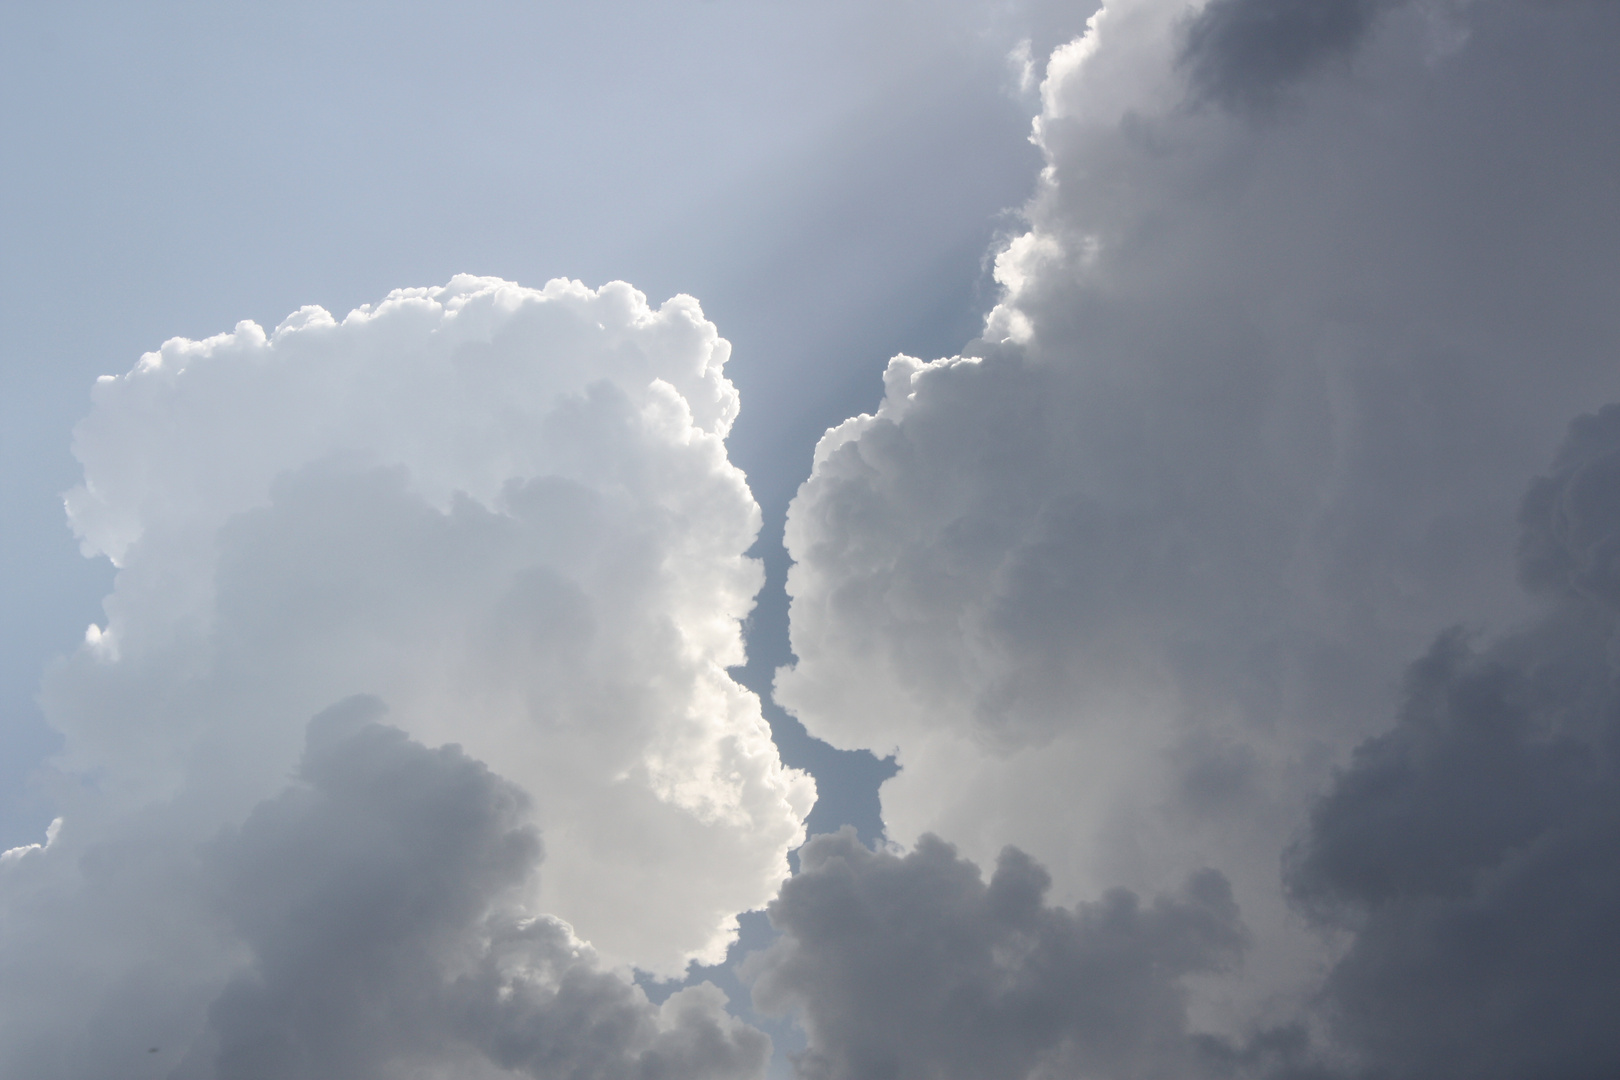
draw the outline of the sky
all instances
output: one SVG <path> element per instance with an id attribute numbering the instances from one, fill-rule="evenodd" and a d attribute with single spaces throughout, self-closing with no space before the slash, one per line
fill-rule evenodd
<path id="1" fill-rule="evenodd" d="M 1620 7 L 1601 0 L 1158 0 L 777 4 L 54 5 L 12 12 L 3 49 L 0 464 L 0 1074 L 46 1078 L 595 1077 L 853 1080 L 1587 1078 L 1620 1070 L 1616 847 L 1620 840 L 1620 67 Z"/>

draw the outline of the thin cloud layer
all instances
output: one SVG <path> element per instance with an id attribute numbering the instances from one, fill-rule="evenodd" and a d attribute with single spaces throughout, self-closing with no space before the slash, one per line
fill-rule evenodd
<path id="1" fill-rule="evenodd" d="M 7 1004 L 1 1045 L 25 1075 L 55 1075 L 34 1052 L 71 1045 L 93 1026 L 139 1042 L 145 1030 L 179 1032 L 212 1014 L 225 1058 L 296 993 L 279 963 L 367 965 L 375 958 L 319 948 L 315 924 L 299 946 L 247 910 L 261 899 L 272 923 L 314 902 L 274 867 L 308 857 L 321 895 L 395 922 L 388 935 L 419 944 L 446 979 L 463 975 L 431 943 L 438 931 L 463 935 L 500 892 L 513 916 L 559 918 L 612 965 L 677 975 L 691 959 L 718 962 L 735 932 L 737 913 L 765 905 L 783 877 L 815 792 L 807 776 L 782 767 L 756 699 L 725 673 L 742 658 L 740 628 L 761 578 L 748 557 L 760 514 L 722 442 L 738 403 L 721 370 L 730 348 L 687 296 L 654 309 L 622 282 L 595 291 L 561 280 L 535 291 L 493 279 L 459 277 L 443 288 L 403 290 L 340 321 L 305 308 L 268 335 L 249 322 L 206 342 L 170 341 L 125 376 L 103 379 L 74 443 L 86 480 L 68 496 L 69 515 L 89 554 L 108 554 L 120 567 L 104 623 L 46 677 L 42 704 L 67 743 L 53 774 L 65 820 L 53 844 L 14 860 L 3 922 Z M 468 760 L 498 771 L 546 843 L 545 873 L 533 876 L 516 848 L 477 866 L 459 845 L 422 837 L 422 883 L 466 876 L 425 910 L 360 904 L 377 886 L 363 857 L 281 837 L 278 816 L 313 798 L 331 843 L 378 825 L 365 769 L 328 781 L 325 751 L 304 747 L 304 719 L 359 693 L 386 702 L 390 722 L 423 745 L 458 744 Z M 473 828 L 435 793 L 429 766 L 392 807 L 424 827 Z M 224 886 L 195 857 L 221 830 L 241 826 Z M 720 1008 L 698 990 L 638 1025 L 680 1025 Z M 53 1066 L 61 1075 L 102 1076 L 99 1035 Z M 216 998 L 246 951 L 258 955 L 263 983 Z M 510 947 L 556 952 L 545 931 L 529 928 Z M 522 1048 L 505 1050 L 512 1068 L 550 1068 Z M 311 790 L 268 804 L 299 769 Z M 397 872 L 390 835 L 379 834 L 383 878 Z M 401 1002 L 392 1023 L 405 1033 L 421 1003 Z M 321 1042 L 290 1017 L 296 1040 Z M 619 987 L 617 1009 L 641 1009 Z M 217 887 L 241 900 L 214 906 Z"/>
<path id="2" fill-rule="evenodd" d="M 1444 625 L 1510 626 L 1536 610 L 1516 582 L 1514 511 L 1571 417 L 1620 393 L 1616 356 L 1620 234 L 1609 180 L 1620 167 L 1618 9 L 1603 5 L 1314 5 L 1324 22 L 1296 26 L 1280 4 L 1119 0 L 1049 61 L 1035 133 L 1049 160 L 1024 233 L 1006 244 L 995 265 L 1006 295 L 965 357 L 891 361 L 881 408 L 828 432 L 787 520 L 795 665 L 778 672 L 778 699 L 815 733 L 840 746 L 898 752 L 902 771 L 882 789 L 888 835 L 903 843 L 933 831 L 982 864 L 1012 842 L 1051 868 L 1056 902 L 1070 904 L 1117 886 L 1159 893 L 1206 864 L 1226 873 L 1255 940 L 1241 974 L 1200 980 L 1191 1004 L 1194 1026 L 1238 1039 L 1292 1020 L 1337 952 L 1292 905 L 1277 868 L 1339 762 L 1396 714 L 1401 672 Z M 1198 63 L 1233 66 L 1268 94 L 1287 85 L 1287 107 L 1256 112 L 1199 76 Z M 1289 58 L 1270 70 L 1242 60 L 1251 45 Z M 1579 549 L 1601 582 L 1601 545 Z"/>

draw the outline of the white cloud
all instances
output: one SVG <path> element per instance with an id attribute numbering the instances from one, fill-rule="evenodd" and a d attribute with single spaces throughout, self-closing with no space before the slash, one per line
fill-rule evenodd
<path id="1" fill-rule="evenodd" d="M 1454 52 L 1435 51 L 1433 5 L 1334 4 L 1332 26 L 1302 28 L 1263 19 L 1263 1 L 1113 0 L 1049 63 L 1036 135 L 1049 160 L 1024 234 L 996 262 L 1004 293 L 970 362 L 894 360 L 881 409 L 829 431 L 788 518 L 794 666 L 778 673 L 778 697 L 809 729 L 842 747 L 898 748 L 902 772 L 883 787 L 884 820 L 897 841 L 936 831 L 982 863 L 1013 842 L 1051 866 L 1060 903 L 1119 884 L 1159 891 L 1202 864 L 1224 869 L 1258 938 L 1241 983 L 1206 985 L 1194 1013 L 1202 1023 L 1238 1027 L 1298 1001 L 1324 957 L 1282 896 L 1277 860 L 1336 761 L 1392 714 L 1400 669 L 1441 625 L 1501 625 L 1529 611 L 1512 569 L 1516 501 L 1574 414 L 1619 394 L 1620 224 L 1606 185 L 1620 159 L 1609 103 L 1620 97 L 1618 12 L 1602 5 L 1477 4 L 1446 13 Z M 1225 50 L 1264 50 L 1265 85 L 1239 86 Z"/>
<path id="2" fill-rule="evenodd" d="M 61 817 L 54 818 L 47 828 L 45 842 L 20 845 L 0 852 L 0 866 L 17 862 L 31 854 L 49 849 L 54 843 L 61 829 L 63 821 Z"/>
<path id="3" fill-rule="evenodd" d="M 759 512 L 722 442 L 739 404 L 722 368 L 730 348 L 688 296 L 654 309 L 622 282 L 595 291 L 560 279 L 537 291 L 493 279 L 459 277 L 443 288 L 402 290 L 341 320 L 306 307 L 268 335 L 251 323 L 202 342 L 171 340 L 123 377 L 102 380 L 74 442 L 86 480 L 68 496 L 69 515 L 88 553 L 106 553 L 121 566 L 103 624 L 47 676 L 41 700 L 66 742 L 55 781 L 71 828 L 7 900 L 7 942 L 46 936 L 61 945 L 60 971 L 27 988 L 37 1001 L 61 1005 L 61 1025 L 84 1022 L 102 990 L 156 969 L 177 982 L 160 996 L 179 1015 L 201 1007 L 237 950 L 184 869 L 190 850 L 282 788 L 297 764 L 307 717 L 355 693 L 381 697 L 392 722 L 426 744 L 456 743 L 524 791 L 547 846 L 546 872 L 526 884 L 520 910 L 562 917 L 610 963 L 675 974 L 692 958 L 718 961 L 733 933 L 735 913 L 762 906 L 775 891 L 815 793 L 808 777 L 782 768 L 755 697 L 727 677 L 762 573 L 745 552 L 759 527 Z"/>

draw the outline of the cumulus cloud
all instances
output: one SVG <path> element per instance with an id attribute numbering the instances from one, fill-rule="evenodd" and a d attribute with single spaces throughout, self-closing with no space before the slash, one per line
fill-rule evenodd
<path id="1" fill-rule="evenodd" d="M 171 341 L 123 377 L 103 380 L 75 442 L 86 480 L 67 497 L 70 517 L 88 552 L 103 552 L 121 565 L 105 628 L 46 685 L 47 714 L 68 739 L 66 766 L 79 773 L 108 768 L 102 797 L 133 805 L 201 785 L 240 807 L 284 774 L 297 753 L 298 732 L 284 721 L 356 692 L 378 693 L 403 729 L 429 741 L 455 740 L 534 793 L 555 879 L 541 900 L 611 954 L 665 970 L 724 948 L 730 917 L 769 898 L 811 796 L 807 778 L 782 770 L 754 699 L 724 673 L 743 656 L 739 628 L 761 579 L 758 563 L 743 556 L 759 526 L 758 510 L 722 445 L 738 405 L 722 370 L 729 348 L 688 297 L 653 311 L 632 288 L 554 282 L 538 292 L 490 279 L 458 278 L 445 288 L 404 290 L 341 321 L 305 308 L 268 336 L 249 323 L 207 342 Z M 727 869 L 696 883 L 673 871 L 695 857 Z M 629 898 L 662 889 L 656 911 Z"/>
<path id="2" fill-rule="evenodd" d="M 539 862 L 540 840 L 526 820 L 527 796 L 452 745 L 432 750 L 377 722 L 382 703 L 362 697 L 337 705 L 312 721 L 297 785 L 256 807 L 241 826 L 216 838 L 203 852 L 204 873 L 222 913 L 251 949 L 252 961 L 212 1001 L 207 1029 L 176 1070 L 176 1075 L 225 1078 L 457 1076 L 731 1077 L 760 1076 L 769 1053 L 769 1039 L 729 1018 L 720 993 L 707 985 L 683 991 L 656 1008 L 634 984 L 599 967 L 590 949 L 554 918 L 526 918 L 510 900 Z"/>
<path id="3" fill-rule="evenodd" d="M 1337 1032 L 1379 1076 L 1600 1076 L 1620 1069 L 1620 1043 L 1602 1005 L 1620 995 L 1620 939 L 1611 916 L 1620 897 L 1620 875 L 1609 855 L 1620 841 L 1620 700 L 1616 694 L 1619 598 L 1607 587 L 1603 553 L 1620 543 L 1613 479 L 1620 468 L 1620 407 L 1577 420 L 1552 472 L 1532 484 L 1522 510 L 1524 577 L 1550 599 L 1550 610 L 1536 625 L 1483 647 L 1449 631 L 1408 673 L 1405 705 L 1394 729 L 1365 743 L 1311 814 L 1308 832 L 1289 857 L 1289 882 L 1298 900 L 1324 921 L 1350 930 L 1353 943 L 1327 979 L 1323 1000 Z"/>
<path id="4" fill-rule="evenodd" d="M 891 361 L 880 408 L 828 431 L 786 522 L 795 663 L 777 673 L 778 700 L 833 744 L 899 755 L 882 814 L 899 848 L 869 851 L 847 834 L 815 840 L 769 910 L 783 937 L 751 963 L 757 1005 L 801 1020 L 803 1077 L 1370 1077 L 1611 1075 L 1620 1056 L 1602 1005 L 1616 993 L 1615 872 L 1593 860 L 1620 840 L 1614 767 L 1620 409 L 1579 420 L 1549 474 L 1534 480 L 1568 417 L 1620 394 L 1620 219 L 1613 213 L 1620 6 L 1473 0 L 1109 0 L 1046 65 L 1033 137 L 1048 158 L 1023 231 L 994 260 L 1002 297 L 962 356 Z M 652 310 L 634 289 L 460 278 L 336 318 L 317 308 L 199 342 L 176 340 L 99 386 L 74 447 L 86 471 L 67 508 L 85 550 L 120 567 L 105 619 L 46 679 L 41 701 L 67 743 L 51 777 L 64 814 L 47 839 L 0 858 L 0 1072 L 46 1077 L 128 1076 L 132 1054 L 178 1076 L 757 1076 L 768 1046 L 702 985 L 654 1006 L 624 976 L 719 960 L 742 912 L 776 893 L 814 791 L 780 763 L 754 697 L 728 677 L 761 572 L 746 556 L 760 516 L 723 443 L 737 409 L 723 341 L 688 297 Z"/>
<path id="5" fill-rule="evenodd" d="M 896 841 L 935 831 L 981 863 L 1012 842 L 1049 866 L 1060 904 L 1120 886 L 1157 893 L 1207 864 L 1225 871 L 1256 938 L 1242 977 L 1201 981 L 1191 1014 L 1214 1032 L 1287 1020 L 1334 955 L 1290 907 L 1276 867 L 1334 766 L 1396 711 L 1402 669 L 1442 625 L 1509 626 L 1535 610 L 1516 582 L 1514 508 L 1570 417 L 1620 393 L 1615 357 L 1620 228 L 1606 185 L 1620 163 L 1620 134 L 1604 104 L 1620 97 L 1620 9 L 1604 5 L 1296 4 L 1114 0 L 1048 62 L 1035 134 L 1049 161 L 1023 233 L 995 261 L 1005 295 L 963 357 L 890 362 L 882 406 L 827 433 L 788 517 L 794 665 L 778 672 L 778 700 L 835 745 L 897 752 L 902 771 L 883 787 L 883 818 Z M 1607 552 L 1597 540 L 1557 557 L 1581 589 L 1604 589 Z M 1200 108 L 1197 97 L 1287 86 L 1288 109 Z M 1565 493 L 1560 529 L 1584 537 L 1608 510 L 1596 494 Z"/>
<path id="6" fill-rule="evenodd" d="M 381 721 L 387 708 L 376 698 L 358 695 L 312 719 L 293 783 L 202 843 L 177 847 L 165 831 L 132 822 L 82 852 L 83 890 L 54 890 L 44 867 L 9 896 L 12 918 L 41 942 L 9 941 L 7 1072 L 45 1078 L 162 1075 L 184 1080 L 426 1076 L 503 1077 L 743 1078 L 763 1076 L 771 1040 L 728 1015 L 724 994 L 706 982 L 680 991 L 655 1007 L 626 974 L 612 971 L 560 919 L 532 913 L 524 898 L 543 854 L 529 795 L 453 745 L 430 749 Z M 127 967 L 99 980 L 68 971 L 89 1000 L 87 1015 L 60 1015 L 48 992 L 64 980 L 50 968 L 73 960 L 75 939 L 116 953 Z M 29 894 L 80 918 L 49 921 L 44 906 L 18 907 Z"/>
<path id="7" fill-rule="evenodd" d="M 940 839 L 927 835 L 905 856 L 868 850 L 847 830 L 814 838 L 801 850 L 801 869 L 767 910 L 782 939 L 750 960 L 756 1005 L 770 1011 L 796 1010 L 808 1032 L 808 1049 L 795 1060 L 798 1076 L 827 1080 L 879 1077 L 996 1080 L 1037 1076 L 1133 1077 L 1183 1075 L 1199 1060 L 1199 1045 L 1185 1032 L 1184 976 L 1229 968 L 1239 960 L 1246 936 L 1228 885 L 1218 871 L 1197 872 L 1177 892 L 1146 903 L 1122 889 L 1069 910 L 1044 903 L 1050 880 L 1041 867 L 1017 848 L 1004 849 L 987 884 L 978 869 Z"/>
<path id="8" fill-rule="evenodd" d="M 206 341 L 171 340 L 124 376 L 101 379 L 74 443 L 86 476 L 66 501 L 87 553 L 104 553 L 120 566 L 104 623 L 46 677 L 41 702 L 66 743 L 51 776 L 65 819 L 55 843 L 20 860 L 4 885 L 5 1029 L 0 1045 L 23 1057 L 89 1030 L 187 1032 L 265 928 L 209 906 L 210 872 L 194 854 L 222 829 L 244 824 L 237 843 L 280 859 L 274 815 L 314 798 L 328 818 L 350 803 L 317 774 L 332 761 L 313 747 L 301 766 L 311 790 L 265 806 L 300 766 L 304 718 L 359 693 L 387 702 L 390 722 L 424 745 L 452 743 L 507 778 L 545 838 L 546 874 L 518 875 L 516 860 L 464 867 L 491 889 L 516 890 L 513 911 L 563 920 L 611 966 L 630 964 L 667 975 L 722 957 L 741 913 L 773 896 L 815 793 L 808 777 L 782 767 L 756 699 L 725 673 L 742 658 L 740 629 L 762 575 L 745 553 L 759 527 L 758 509 L 723 446 L 738 400 L 722 369 L 730 348 L 687 296 L 654 308 L 622 282 L 594 290 L 560 280 L 540 290 L 463 276 L 440 288 L 401 290 L 340 320 L 306 307 L 268 335 L 251 323 Z M 303 899 L 265 887 L 242 865 L 233 885 L 285 915 Z M 456 926 L 487 891 L 469 884 L 434 901 L 459 904 Z M 57 1063 L 61 1075 L 102 1076 L 81 1054 Z M 356 830 L 378 812 L 355 793 Z M 700 991 L 658 1023 L 687 1008 L 713 1012 Z"/>

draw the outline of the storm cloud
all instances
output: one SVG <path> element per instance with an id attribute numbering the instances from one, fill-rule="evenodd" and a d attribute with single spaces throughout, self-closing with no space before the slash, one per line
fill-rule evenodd
<path id="1" fill-rule="evenodd" d="M 1620 873 L 1609 855 L 1620 842 L 1619 598 L 1609 585 L 1620 534 L 1614 479 L 1620 472 L 1620 409 L 1611 406 L 1576 421 L 1551 473 L 1533 482 L 1522 507 L 1522 577 L 1544 595 L 1551 609 L 1532 627 L 1483 645 L 1446 632 L 1408 673 L 1405 705 L 1393 730 L 1366 742 L 1311 813 L 1308 834 L 1288 856 L 1288 880 L 1297 900 L 1322 922 L 1351 930 L 1353 942 L 1327 978 L 1323 1000 L 1336 1030 L 1379 1076 L 1598 1077 L 1620 1069 L 1620 1042 L 1606 1016 L 1620 992 L 1620 939 L 1612 915 L 1620 896 Z"/>
<path id="2" fill-rule="evenodd" d="M 1241 975 L 1208 977 L 1193 991 L 1191 1013 L 1207 1033 L 1238 1040 L 1292 1021 L 1338 953 L 1298 910 L 1277 869 L 1339 765 L 1401 709 L 1401 671 L 1450 624 L 1501 631 L 1537 617 L 1540 602 L 1519 586 L 1517 520 L 1520 497 L 1554 451 L 1570 418 L 1618 395 L 1620 232 L 1610 184 L 1620 165 L 1620 101 L 1620 9 L 1602 5 L 1285 5 L 1124 0 L 1102 6 L 1084 36 L 1051 55 L 1034 133 L 1048 160 L 1024 230 L 996 256 L 1003 298 L 960 357 L 891 360 L 881 406 L 828 432 L 787 518 L 794 663 L 778 671 L 777 700 L 834 745 L 897 753 L 900 771 L 881 791 L 888 836 L 902 844 L 934 832 L 982 864 L 1011 842 L 1048 866 L 1057 903 L 1076 903 L 1120 885 L 1151 896 L 1206 865 L 1225 872 L 1255 938 Z M 1527 575 L 1561 575 L 1571 589 L 1606 589 L 1608 488 L 1594 465 L 1545 527 L 1571 542 L 1535 555 Z M 1258 89 L 1287 83 L 1287 109 L 1194 108 L 1203 63 L 1238 65 Z M 1533 822 L 1542 780 L 1503 792 Z M 1275 67 L 1242 58 L 1249 48 L 1283 50 Z"/>
<path id="3" fill-rule="evenodd" d="M 904 856 L 865 849 L 849 831 L 812 839 L 801 851 L 801 869 L 767 910 L 783 939 L 751 961 L 756 1005 L 770 1011 L 796 1010 L 809 1033 L 809 1047 L 796 1063 L 798 1076 L 826 1080 L 866 1077 L 1009 1080 L 1033 1075 L 1122 1077 L 1183 1074 L 1194 1063 L 1197 1047 L 1187 1035 L 1182 978 L 1192 973 L 1229 969 L 1239 963 L 1246 937 L 1226 880 L 1214 870 L 1196 873 L 1177 892 L 1146 903 L 1124 889 L 1070 910 L 1045 904 L 1050 879 L 1042 868 L 1015 847 L 1002 851 L 989 882 L 945 841 L 926 835 Z"/>

